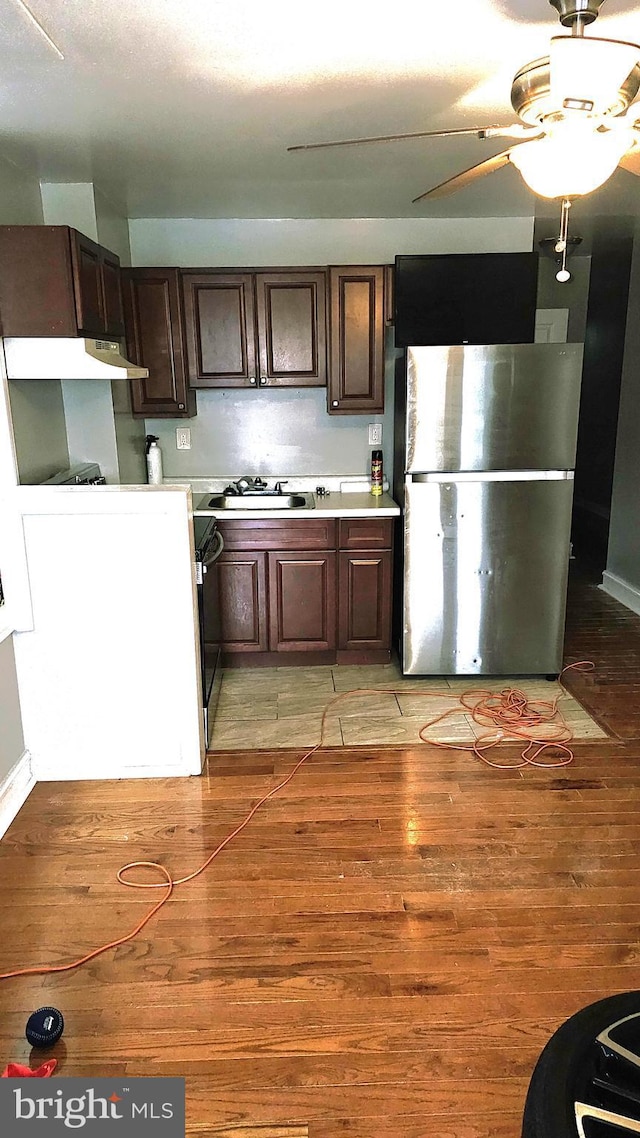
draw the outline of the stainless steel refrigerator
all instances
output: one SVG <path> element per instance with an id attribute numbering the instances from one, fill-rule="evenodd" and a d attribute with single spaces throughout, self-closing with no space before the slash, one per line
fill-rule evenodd
<path id="1" fill-rule="evenodd" d="M 401 449 L 404 544 L 402 658 L 404 674 L 471 675 L 557 674 L 561 669 L 570 542 L 570 529 L 582 359 L 582 344 L 524 344 L 492 346 L 420 347 L 408 349 L 397 440 Z"/>

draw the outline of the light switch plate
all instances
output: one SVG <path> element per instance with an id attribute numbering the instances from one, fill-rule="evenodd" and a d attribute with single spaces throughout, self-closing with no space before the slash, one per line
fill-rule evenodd
<path id="1" fill-rule="evenodd" d="M 191 449 L 191 438 L 190 427 L 176 427 L 176 449 L 183 450 Z"/>
<path id="2" fill-rule="evenodd" d="M 368 439 L 369 445 L 376 446 L 380 446 L 382 443 L 382 423 L 370 423 L 368 429 Z"/>

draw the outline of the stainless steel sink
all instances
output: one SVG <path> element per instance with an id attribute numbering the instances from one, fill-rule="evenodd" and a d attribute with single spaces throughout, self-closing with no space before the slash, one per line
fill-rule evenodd
<path id="1" fill-rule="evenodd" d="M 229 511 L 250 510 L 274 510 L 304 508 L 311 509 L 315 508 L 315 501 L 313 493 L 282 494 L 271 492 L 247 492 L 242 494 L 232 495 L 221 494 L 212 496 L 207 502 L 207 508 Z"/>

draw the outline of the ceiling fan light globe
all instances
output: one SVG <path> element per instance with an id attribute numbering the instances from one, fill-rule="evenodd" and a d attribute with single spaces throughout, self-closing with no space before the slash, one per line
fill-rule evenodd
<path id="1" fill-rule="evenodd" d="M 631 145 L 628 131 L 622 130 L 600 132 L 590 128 L 586 130 L 565 121 L 553 127 L 545 138 L 529 142 L 513 148 L 509 159 L 518 169 L 527 185 L 536 195 L 547 198 L 570 198 L 589 194 L 606 182 L 616 169 L 621 158 Z"/>

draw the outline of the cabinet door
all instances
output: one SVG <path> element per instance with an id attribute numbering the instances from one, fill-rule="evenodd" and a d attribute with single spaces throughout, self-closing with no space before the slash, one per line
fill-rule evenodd
<path id="1" fill-rule="evenodd" d="M 119 338 L 125 334 L 120 287 L 120 269 L 118 257 L 74 229 L 64 226 L 0 226 L 0 308 L 2 315 L 3 334 L 9 336 L 85 336 Z"/>
<path id="2" fill-rule="evenodd" d="M 338 648 L 342 650 L 366 650 L 389 649 L 391 640 L 391 610 L 392 554 L 390 550 L 357 553 L 344 551 L 339 552 Z"/>
<path id="3" fill-rule="evenodd" d="M 257 386 L 255 326 L 254 283 L 252 274 L 197 274 L 183 273 L 182 279 L 186 329 L 189 383 L 194 387 L 240 387 Z"/>
<path id="4" fill-rule="evenodd" d="M 68 227 L 34 225 L 30 226 L 0 226 L 0 315 L 3 336 L 28 337 L 72 337 L 77 335 L 76 309 Z"/>
<path id="5" fill-rule="evenodd" d="M 271 651 L 329 650 L 335 648 L 335 583 L 336 553 L 332 552 L 269 552 L 268 557 L 269 581 L 269 647 Z"/>
<path id="6" fill-rule="evenodd" d="M 326 382 L 326 274 L 322 271 L 312 272 L 257 273 L 256 285 L 260 373 L 259 384 L 272 386 L 324 386 Z"/>
<path id="7" fill-rule="evenodd" d="M 91 337 L 105 336 L 106 331 L 101 260 L 101 247 L 96 243 L 75 230 L 70 230 L 72 264 L 76 305 L 78 332 Z"/>
<path id="8" fill-rule="evenodd" d="M 330 269 L 330 366 L 328 392 L 328 409 L 330 414 L 370 413 L 384 411 L 384 267 L 375 267 L 339 267 Z"/>
<path id="9" fill-rule="evenodd" d="M 385 517 L 379 518 L 369 516 L 358 518 L 341 518 L 338 523 L 339 529 L 338 545 L 341 550 L 364 550 L 368 552 L 383 549 L 392 549 L 393 545 L 394 525 L 394 519 Z"/>
<path id="10" fill-rule="evenodd" d="M 221 626 L 221 644 L 223 651 L 233 653 L 266 651 L 267 645 L 266 553 L 262 552 L 230 552 L 224 551 L 214 566 L 218 579 Z"/>
<path id="11" fill-rule="evenodd" d="M 385 325 L 394 325 L 395 309 L 394 299 L 395 268 L 393 264 L 388 264 L 383 266 L 384 280 L 384 319 Z"/>
<path id="12" fill-rule="evenodd" d="M 245 519 L 233 521 L 225 519 L 219 523 L 227 550 L 277 550 L 290 551 L 335 549 L 336 519 L 321 516 L 313 518 L 297 519 Z"/>
<path id="13" fill-rule="evenodd" d="M 123 271 L 123 278 L 128 354 L 132 361 L 149 369 L 149 377 L 131 382 L 133 415 L 153 417 L 186 417 L 196 414 L 195 391 L 188 389 L 185 368 L 179 282 L 179 269 L 128 269 Z"/>
<path id="14" fill-rule="evenodd" d="M 103 297 L 103 309 L 105 332 L 110 337 L 118 339 L 125 335 L 125 328 L 122 291 L 120 262 L 118 257 L 101 247 L 101 266 Z"/>

